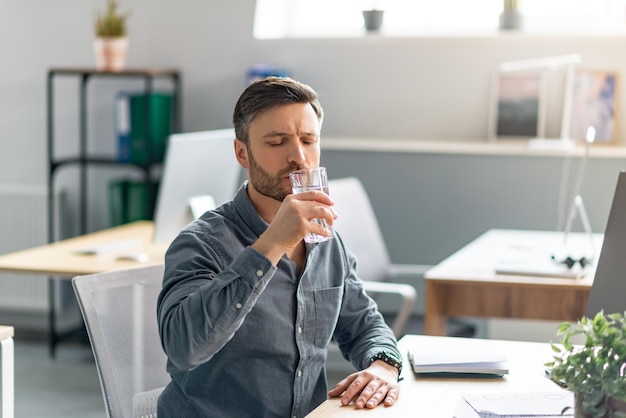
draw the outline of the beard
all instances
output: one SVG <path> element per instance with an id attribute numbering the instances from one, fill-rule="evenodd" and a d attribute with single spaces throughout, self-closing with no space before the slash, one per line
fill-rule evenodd
<path id="1" fill-rule="evenodd" d="M 291 186 L 287 191 L 285 188 L 284 177 L 294 171 L 301 169 L 300 164 L 295 164 L 285 169 L 280 171 L 277 175 L 273 176 L 262 168 L 256 161 L 248 147 L 249 165 L 249 180 L 255 190 L 261 194 L 281 202 L 290 194 L 292 193 Z"/>

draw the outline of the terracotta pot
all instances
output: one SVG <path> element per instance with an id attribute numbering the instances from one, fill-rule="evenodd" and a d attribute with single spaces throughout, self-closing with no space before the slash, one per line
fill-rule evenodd
<path id="1" fill-rule="evenodd" d="M 129 41 L 126 37 L 114 37 L 112 38 L 96 38 L 94 41 L 94 50 L 96 58 L 96 66 L 98 70 L 105 71 L 121 71 L 125 69 Z"/>

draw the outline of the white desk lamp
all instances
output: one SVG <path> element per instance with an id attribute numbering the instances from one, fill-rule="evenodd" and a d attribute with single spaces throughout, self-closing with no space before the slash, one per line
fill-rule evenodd
<path id="1" fill-rule="evenodd" d="M 595 258 L 595 248 L 593 242 L 592 230 L 587 213 L 585 209 L 581 195 L 582 182 L 585 174 L 587 162 L 589 157 L 589 152 L 591 144 L 595 141 L 596 128 L 592 126 L 589 126 L 586 134 L 585 149 L 585 153 L 583 157 L 574 189 L 574 197 L 570 206 L 564 232 L 563 246 L 566 247 L 569 235 L 570 232 L 577 213 L 580 216 L 583 227 L 589 238 L 591 249 L 591 256 L 589 261 L 593 261 Z"/>

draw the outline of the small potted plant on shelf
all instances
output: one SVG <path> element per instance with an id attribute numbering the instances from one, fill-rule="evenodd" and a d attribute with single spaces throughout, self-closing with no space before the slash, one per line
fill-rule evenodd
<path id="1" fill-rule="evenodd" d="M 125 68 L 126 58 L 128 49 L 127 26 L 128 13 L 123 14 L 118 11 L 118 2 L 115 0 L 108 0 L 106 11 L 102 12 L 97 12 L 94 23 L 95 35 L 94 47 L 96 56 L 97 69 L 105 71 L 120 71 Z"/>
<path id="2" fill-rule="evenodd" d="M 362 12 L 363 17 L 364 21 L 364 25 L 367 32 L 377 32 L 381 29 L 383 21 L 384 14 L 384 10 L 378 8 L 375 2 L 370 9 L 364 10 Z"/>
<path id="3" fill-rule="evenodd" d="M 519 10 L 519 4 L 518 0 L 503 0 L 503 10 L 500 16 L 500 29 L 505 30 L 515 30 L 521 28 L 522 18 L 521 14 Z"/>
<path id="4" fill-rule="evenodd" d="M 562 337 L 561 345 L 551 344 L 555 353 L 553 361 L 546 364 L 550 369 L 550 379 L 574 392 L 575 400 L 575 417 L 580 418 L 626 418 L 626 324 L 625 313 L 605 314 L 602 310 L 593 319 L 584 317 L 576 324 L 566 323 L 560 325 L 556 334 Z M 585 340 L 584 345 L 573 344 L 570 340 L 576 336 L 582 336 Z"/>

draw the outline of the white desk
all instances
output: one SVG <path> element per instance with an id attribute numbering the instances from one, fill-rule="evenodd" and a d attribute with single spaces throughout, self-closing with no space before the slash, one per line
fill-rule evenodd
<path id="1" fill-rule="evenodd" d="M 400 382 L 401 392 L 398 400 L 393 407 L 380 406 L 371 410 L 356 410 L 353 405 L 341 406 L 339 398 L 331 398 L 314 410 L 307 418 L 336 417 L 388 417 L 392 418 L 405 417 L 452 418 L 462 395 L 475 394 L 528 392 L 554 392 L 563 390 L 546 378 L 544 364 L 552 359 L 553 353 L 548 343 L 520 342 L 466 338 L 407 335 L 398 342 L 404 357 L 404 362 L 402 375 L 404 380 Z M 451 346 L 463 351 L 472 345 L 506 353 L 510 373 L 502 378 L 453 378 L 415 377 L 406 356 L 409 347 L 420 347 L 426 350 L 433 350 Z"/>
<path id="2" fill-rule="evenodd" d="M 1 361 L 1 375 L 2 393 L 1 418 L 14 418 L 14 348 L 13 339 L 14 331 L 13 327 L 0 325 Z"/>
<path id="3" fill-rule="evenodd" d="M 496 274 L 496 268 L 503 259 L 530 256 L 522 263 L 534 268 L 544 262 L 550 265 L 552 251 L 557 252 L 563 240 L 563 233 L 554 231 L 528 231 L 491 229 L 425 273 L 425 333 L 431 335 L 446 335 L 446 324 L 448 316 L 463 316 L 574 321 L 580 319 L 584 314 L 594 275 L 593 271 L 583 278 L 578 279 L 547 277 L 539 274 L 517 275 Z M 571 233 L 568 241 L 574 250 L 589 247 L 589 237 L 582 233 Z M 602 234 L 594 234 L 595 256 L 597 263 L 602 244 Z"/>

